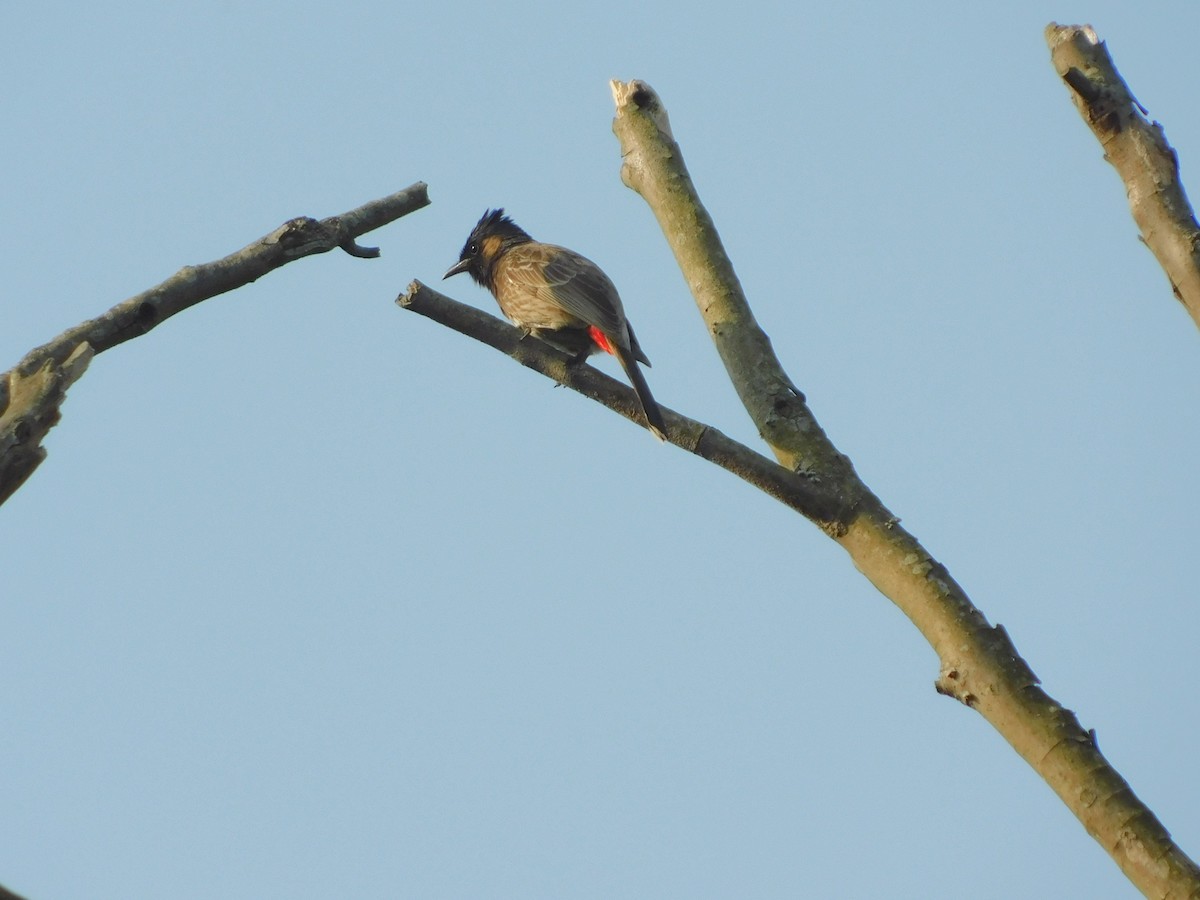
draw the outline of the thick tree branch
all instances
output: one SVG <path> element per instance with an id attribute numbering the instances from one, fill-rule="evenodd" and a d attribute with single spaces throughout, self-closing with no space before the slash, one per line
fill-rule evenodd
<path id="1" fill-rule="evenodd" d="M 644 198 L 659 221 L 730 376 L 751 418 L 782 464 L 817 477 L 813 485 L 828 492 L 838 508 L 855 512 L 842 530 L 831 532 L 865 576 L 913 621 L 938 654 L 941 668 L 935 687 L 982 714 L 1053 789 L 1139 888 L 1160 897 L 1184 897 L 1200 891 L 1200 869 L 1172 843 L 1167 832 L 1097 749 L 1093 733 L 1083 731 L 1074 714 L 1045 694 L 1001 626 L 992 627 L 948 573 L 860 481 L 849 461 L 829 441 L 779 363 L 751 311 L 717 233 L 694 188 L 661 101 L 647 84 L 636 81 L 612 84 L 617 111 L 613 126 L 622 148 L 622 180 Z"/>
<path id="2" fill-rule="evenodd" d="M 644 428 L 644 418 L 634 393 L 628 386 L 585 364 L 570 364 L 566 355 L 542 341 L 524 335 L 522 331 L 485 312 L 450 298 L 415 280 L 396 301 L 398 305 L 493 347 L 521 364 L 605 406 Z M 806 517 L 830 534 L 843 530 L 854 511 L 838 505 L 828 492 L 815 486 L 812 478 L 791 472 L 712 427 L 661 406 L 669 431 L 668 441 L 731 472 Z"/>
<path id="3" fill-rule="evenodd" d="M 1174 294 L 1200 326 L 1200 232 L 1180 177 L 1178 157 L 1167 141 L 1160 123 L 1147 121 L 1145 109 L 1139 104 L 1116 69 L 1106 47 L 1090 26 L 1062 26 L 1052 22 L 1044 32 L 1056 70 L 1070 88 L 1072 100 L 1104 149 L 1105 159 L 1113 165 L 1125 184 L 1130 208 L 1143 240 L 1168 275 Z"/>
<path id="4" fill-rule="evenodd" d="M 426 184 L 419 183 L 341 215 L 319 220 L 305 217 L 292 219 L 269 234 L 225 258 L 203 265 L 185 267 L 161 284 L 116 305 L 102 315 L 65 331 L 53 340 L 29 352 L 14 368 L 0 376 L 0 503 L 4 502 L 46 457 L 40 442 L 60 418 L 59 409 L 68 386 L 81 376 L 92 356 L 151 330 L 167 318 L 202 301 L 253 282 L 270 271 L 302 257 L 339 248 L 358 258 L 378 257 L 378 249 L 358 246 L 357 237 L 429 204 Z"/>

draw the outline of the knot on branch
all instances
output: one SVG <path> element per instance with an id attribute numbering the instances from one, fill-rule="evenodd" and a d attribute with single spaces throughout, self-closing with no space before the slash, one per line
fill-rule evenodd
<path id="1" fill-rule="evenodd" d="M 65 398 L 67 388 L 83 374 L 94 355 L 94 349 L 86 342 L 80 342 L 63 362 L 47 359 L 42 366 L 27 374 L 22 374 L 19 367 L 10 371 L 6 380 L 7 403 L 0 415 L 0 503 L 7 499 L 29 476 L 45 457 L 46 452 L 41 443 L 47 433 L 60 419 L 59 407 Z"/>
<path id="2" fill-rule="evenodd" d="M 380 254 L 379 248 L 359 245 L 341 216 L 332 216 L 320 221 L 310 217 L 297 217 L 286 222 L 267 238 L 277 244 L 285 256 L 292 259 L 324 252 L 339 248 L 355 258 L 377 258 Z"/>
<path id="3" fill-rule="evenodd" d="M 1128 107 L 1132 104 L 1120 102 L 1099 83 L 1094 81 L 1084 72 L 1078 68 L 1072 67 L 1062 74 L 1063 79 L 1076 94 L 1083 105 L 1089 120 L 1097 129 L 1112 135 L 1120 134 L 1122 127 L 1122 118 L 1119 111 L 1122 106 Z"/>
<path id="4" fill-rule="evenodd" d="M 965 683 L 967 679 L 959 668 L 951 666 L 943 669 L 935 683 L 935 689 L 938 693 L 955 699 L 969 708 L 973 708 L 978 701 L 977 696 L 971 692 Z"/>

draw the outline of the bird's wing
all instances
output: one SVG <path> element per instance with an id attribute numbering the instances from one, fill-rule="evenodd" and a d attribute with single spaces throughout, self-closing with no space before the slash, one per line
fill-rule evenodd
<path id="1" fill-rule="evenodd" d="M 574 252 L 561 247 L 546 245 L 549 252 L 541 274 L 546 288 L 560 305 L 571 314 L 591 325 L 596 325 L 604 334 L 623 337 L 623 325 L 625 318 L 619 294 L 612 282 L 596 264 Z"/>

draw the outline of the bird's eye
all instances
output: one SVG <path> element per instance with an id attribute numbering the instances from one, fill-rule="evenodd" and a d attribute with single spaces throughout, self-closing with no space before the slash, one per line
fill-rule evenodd
<path id="1" fill-rule="evenodd" d="M 471 242 L 468 247 L 468 252 L 473 255 L 478 253 L 478 246 L 476 242 Z"/>

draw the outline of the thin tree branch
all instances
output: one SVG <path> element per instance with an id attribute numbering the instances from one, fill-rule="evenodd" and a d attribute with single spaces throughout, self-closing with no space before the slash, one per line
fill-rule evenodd
<path id="1" fill-rule="evenodd" d="M 622 180 L 644 198 L 659 221 L 730 376 L 753 422 L 782 464 L 816 477 L 814 484 L 855 514 L 834 536 L 866 577 L 910 618 L 938 653 L 941 671 L 934 687 L 982 714 L 1053 789 L 1138 887 L 1159 897 L 1184 897 L 1200 891 L 1200 869 L 1171 841 L 1168 833 L 1098 750 L 1092 732 L 1084 732 L 1074 714 L 1047 696 L 1001 626 L 992 627 L 950 576 L 859 479 L 848 459 L 829 441 L 779 363 L 751 311 L 710 217 L 699 200 L 660 99 L 645 82 L 612 83 L 617 110 L 613 128 L 622 146 Z"/>
<path id="2" fill-rule="evenodd" d="M 1106 47 L 1090 26 L 1063 26 L 1052 22 L 1044 31 L 1054 67 L 1071 90 L 1072 100 L 1104 149 L 1105 159 L 1113 165 L 1125 184 L 1130 208 L 1143 240 L 1156 257 L 1170 281 L 1175 296 L 1200 326 L 1200 230 L 1180 177 L 1178 156 L 1168 143 L 1160 123 L 1147 121 L 1146 113 L 1116 69 Z"/>
<path id="3" fill-rule="evenodd" d="M 570 364 L 569 357 L 542 341 L 525 336 L 522 331 L 477 308 L 454 300 L 415 280 L 396 301 L 398 305 L 493 347 L 521 364 L 601 404 L 642 427 L 644 418 L 634 392 L 626 385 L 586 364 Z M 668 426 L 668 442 L 720 466 L 801 514 L 828 533 L 839 533 L 853 514 L 853 510 L 838 505 L 838 499 L 816 485 L 811 477 L 798 475 L 708 425 L 682 415 L 660 404 Z"/>
<path id="4" fill-rule="evenodd" d="M 92 356 L 146 333 L 171 316 L 202 301 L 243 286 L 295 259 L 340 248 L 358 258 L 378 257 L 378 249 L 359 246 L 357 237 L 429 204 L 426 184 L 419 183 L 340 215 L 320 220 L 304 217 L 292 219 L 269 234 L 222 259 L 203 265 L 185 267 L 161 284 L 116 305 L 102 315 L 73 327 L 49 342 L 30 351 L 14 368 L 0 375 L 0 503 L 5 502 L 47 455 L 41 444 L 47 432 L 60 420 L 59 409 L 68 386 L 81 376 Z"/>

